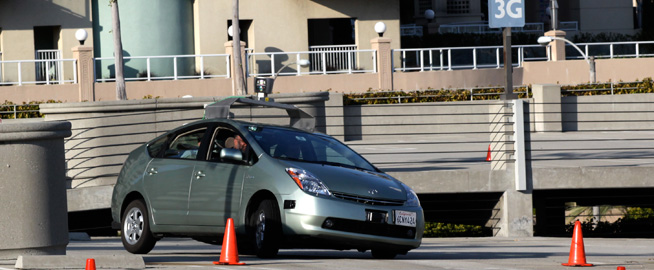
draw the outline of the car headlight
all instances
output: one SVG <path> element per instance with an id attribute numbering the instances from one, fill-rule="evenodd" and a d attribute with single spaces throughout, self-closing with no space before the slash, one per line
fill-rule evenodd
<path id="1" fill-rule="evenodd" d="M 405 202 L 405 206 L 420 206 L 420 202 L 415 191 L 408 186 L 406 184 L 402 183 L 403 186 L 407 192 L 407 201 Z"/>
<path id="2" fill-rule="evenodd" d="M 316 195 L 320 195 L 331 196 L 331 194 L 326 186 L 316 177 L 309 172 L 301 169 L 293 168 L 286 168 L 286 171 L 289 175 L 302 190 L 308 193 Z"/>

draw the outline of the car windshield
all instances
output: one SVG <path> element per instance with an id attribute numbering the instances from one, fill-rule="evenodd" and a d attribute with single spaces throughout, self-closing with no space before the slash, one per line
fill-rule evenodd
<path id="1" fill-rule="evenodd" d="M 269 155 L 274 158 L 340 166 L 371 171 L 377 171 L 376 168 L 355 152 L 337 140 L 328 136 L 299 132 L 283 128 L 252 126 L 247 128 L 262 149 Z"/>

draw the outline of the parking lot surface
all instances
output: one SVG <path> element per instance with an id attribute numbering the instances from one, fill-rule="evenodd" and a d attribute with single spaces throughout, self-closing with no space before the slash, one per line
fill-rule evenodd
<path id="1" fill-rule="evenodd" d="M 262 269 L 423 269 L 569 269 L 561 264 L 568 262 L 570 250 L 571 239 L 567 238 L 490 238 L 425 238 L 421 247 L 393 260 L 374 260 L 369 252 L 363 253 L 352 250 L 345 251 L 323 250 L 282 250 L 276 259 L 262 259 L 252 256 L 240 256 L 240 262 L 246 262 L 246 266 L 227 266 L 213 265 L 213 261 L 219 261 L 221 246 L 214 246 L 183 238 L 166 238 L 158 242 L 153 251 L 143 257 L 147 269 L 231 269 L 235 268 Z M 654 269 L 654 239 L 608 239 L 584 238 L 587 263 L 596 264 L 592 269 L 615 269 L 619 266 L 623 266 L 627 269 Z M 67 249 L 67 255 L 89 257 L 107 255 L 132 256 L 124 250 L 119 238 L 94 238 L 89 241 L 71 241 Z M 0 269 L 14 269 L 15 260 L 0 261 Z M 79 268 L 84 269 L 83 261 Z"/>

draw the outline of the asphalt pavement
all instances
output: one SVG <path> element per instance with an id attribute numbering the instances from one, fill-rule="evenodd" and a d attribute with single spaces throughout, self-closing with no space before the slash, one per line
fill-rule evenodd
<path id="1" fill-rule="evenodd" d="M 411 251 L 392 260 L 381 260 L 373 259 L 369 252 L 322 250 L 281 250 L 278 257 L 273 259 L 262 259 L 252 256 L 239 256 L 240 262 L 245 262 L 246 266 L 228 266 L 214 265 L 213 261 L 219 261 L 221 247 L 202 243 L 184 238 L 165 238 L 157 243 L 153 251 L 142 257 L 147 269 L 226 269 L 241 268 L 265 270 L 270 269 L 415 269 L 566 269 L 570 268 L 560 265 L 569 261 L 571 238 L 504 238 L 490 237 L 488 238 L 425 238 L 420 248 Z M 654 269 L 654 239 L 611 239 L 585 238 L 584 242 L 586 261 L 594 265 L 591 269 L 615 269 L 619 266 L 623 266 L 627 269 Z M 89 241 L 71 241 L 67 248 L 67 256 L 87 258 L 114 256 L 118 258 L 133 256 L 124 250 L 119 238 L 93 238 Z M 14 269 L 15 260 L 0 260 L 0 270 Z M 78 269 L 84 269 L 84 260 L 80 260 Z M 96 266 L 101 269 L 101 265 Z"/>

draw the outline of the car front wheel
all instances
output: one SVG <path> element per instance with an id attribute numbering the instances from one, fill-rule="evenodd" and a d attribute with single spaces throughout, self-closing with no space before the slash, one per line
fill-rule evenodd
<path id="1" fill-rule="evenodd" d="M 130 203 L 123 214 L 122 223 L 122 230 L 121 237 L 124 248 L 129 252 L 135 254 L 146 254 L 154 248 L 156 241 L 150 230 L 148 213 L 145 204 L 140 200 L 135 200 Z"/>
<path id="2" fill-rule="evenodd" d="M 258 209 L 250 216 L 250 225 L 252 229 L 252 237 L 253 241 L 254 253 L 261 258 L 269 258 L 277 255 L 279 248 L 279 243 L 281 239 L 281 224 L 279 210 L 274 200 L 264 200 L 259 205 Z"/>

